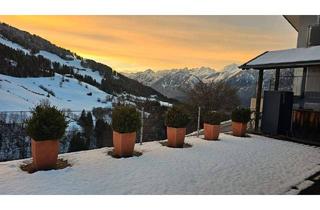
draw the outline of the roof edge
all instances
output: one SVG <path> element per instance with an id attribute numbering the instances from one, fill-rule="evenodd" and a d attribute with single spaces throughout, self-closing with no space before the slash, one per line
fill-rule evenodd
<path id="1" fill-rule="evenodd" d="M 287 16 L 288 15 L 283 15 L 283 16 L 288 22 L 296 31 L 296 32 L 300 32 L 298 30 L 298 28 L 296 28 L 296 27 L 290 20 Z"/>
<path id="2" fill-rule="evenodd" d="M 259 57 L 260 57 L 265 54 L 269 52 L 270 51 L 266 51 L 257 56 L 251 59 L 245 63 L 237 67 L 243 70 L 248 69 L 246 68 L 247 64 L 256 59 Z"/>
<path id="3" fill-rule="evenodd" d="M 295 62 L 279 63 L 271 63 L 265 64 L 251 65 L 245 66 L 244 65 L 243 70 L 255 69 L 259 70 L 260 69 L 264 69 L 264 70 L 280 68 L 284 69 L 285 68 L 296 68 L 301 67 L 316 66 L 320 66 L 320 60 L 314 60 L 312 61 L 299 61 Z"/>

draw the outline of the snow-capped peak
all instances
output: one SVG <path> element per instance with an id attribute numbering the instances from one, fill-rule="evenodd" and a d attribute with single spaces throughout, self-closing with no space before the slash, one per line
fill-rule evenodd
<path id="1" fill-rule="evenodd" d="M 223 72 L 228 72 L 241 70 L 239 69 L 237 64 L 233 63 L 233 64 L 228 65 L 223 68 L 222 71 Z"/>
<path id="2" fill-rule="evenodd" d="M 232 77 L 233 77 L 241 72 L 241 68 L 240 70 L 236 64 L 231 64 L 226 66 L 225 66 L 221 72 L 220 72 L 219 76 L 214 79 L 215 83 L 216 82 L 228 79 Z"/>

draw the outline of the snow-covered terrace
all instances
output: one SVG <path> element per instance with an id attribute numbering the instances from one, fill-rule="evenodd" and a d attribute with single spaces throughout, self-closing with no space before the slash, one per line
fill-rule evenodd
<path id="1" fill-rule="evenodd" d="M 0 194 L 295 194 L 310 184 L 304 180 L 320 170 L 320 148 L 252 135 L 251 138 L 241 138 L 222 133 L 219 141 L 208 141 L 192 136 L 186 137 L 186 142 L 193 146 L 189 148 L 176 149 L 163 146 L 158 142 L 151 142 L 136 146 L 136 150 L 143 152 L 142 156 L 123 159 L 114 159 L 106 154 L 111 148 L 106 148 L 60 155 L 68 160 L 73 166 L 62 170 L 43 171 L 29 174 L 18 169 L 20 164 L 29 160 L 12 161 L 0 163 Z M 298 189 L 291 188 L 298 185 Z"/>

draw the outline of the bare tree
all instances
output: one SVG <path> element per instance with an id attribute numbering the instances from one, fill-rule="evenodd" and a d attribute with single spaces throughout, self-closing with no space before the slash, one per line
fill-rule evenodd
<path id="1" fill-rule="evenodd" d="M 211 83 L 198 82 L 188 93 L 188 98 L 187 102 L 189 106 L 190 106 L 197 111 L 196 107 L 200 106 L 203 111 L 211 111 L 213 110 L 218 111 L 231 112 L 235 108 L 240 105 L 240 100 L 237 94 L 237 90 L 224 82 L 209 82 Z"/>

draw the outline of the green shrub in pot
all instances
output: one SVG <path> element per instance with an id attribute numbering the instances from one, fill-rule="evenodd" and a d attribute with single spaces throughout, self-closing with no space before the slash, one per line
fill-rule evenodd
<path id="1" fill-rule="evenodd" d="M 190 121 L 190 116 L 186 110 L 183 107 L 179 106 L 174 106 L 170 108 L 169 109 L 166 114 L 165 122 L 166 126 L 176 128 L 183 128 L 187 126 L 187 125 Z"/>
<path id="2" fill-rule="evenodd" d="M 141 123 L 140 114 L 134 107 L 126 106 L 118 106 L 113 109 L 112 114 L 112 127 L 114 131 L 121 133 L 129 133 L 138 131 L 141 127 Z"/>
<path id="3" fill-rule="evenodd" d="M 237 109 L 233 110 L 232 115 L 232 121 L 235 122 L 244 123 L 248 123 L 250 121 L 251 115 L 251 110 L 248 108 L 235 108 Z"/>
<path id="4" fill-rule="evenodd" d="M 68 123 L 65 116 L 64 111 L 58 110 L 56 106 L 52 106 L 48 103 L 41 103 L 35 107 L 32 111 L 32 115 L 26 122 L 26 131 L 29 136 L 36 141 L 42 141 L 50 139 L 60 139 L 64 134 Z"/>
<path id="5" fill-rule="evenodd" d="M 214 125 L 220 125 L 220 123 L 228 119 L 228 117 L 225 113 L 217 111 L 210 111 L 205 113 L 204 112 L 203 121 L 204 123 Z"/>
<path id="6" fill-rule="evenodd" d="M 52 169 L 56 167 L 59 149 L 59 141 L 64 134 L 68 123 L 66 120 L 66 117 L 63 111 L 59 110 L 54 106 L 50 106 L 49 102 L 44 102 L 35 107 L 32 111 L 32 115 L 26 122 L 26 131 L 28 135 L 32 138 L 31 143 L 31 150 L 33 162 L 32 161 L 33 166 L 36 170 L 47 169 Z"/>

